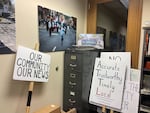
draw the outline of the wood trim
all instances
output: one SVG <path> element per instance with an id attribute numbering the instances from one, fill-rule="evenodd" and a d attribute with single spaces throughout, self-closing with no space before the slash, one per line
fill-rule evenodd
<path id="1" fill-rule="evenodd" d="M 131 53 L 131 67 L 134 68 L 138 68 L 139 54 L 140 35 L 141 27 L 142 10 L 143 4 L 143 0 L 129 0 L 129 6 L 128 17 L 127 32 L 126 47 L 126 51 L 132 52 Z M 110 0 L 88 0 L 88 4 L 90 4 L 90 6 L 87 12 L 88 12 L 87 17 L 87 33 L 96 33 L 96 23 L 97 19 L 96 21 L 97 11 L 97 4 L 100 3 L 108 2 Z"/>
<path id="2" fill-rule="evenodd" d="M 143 4 L 143 0 L 130 0 L 129 2 L 128 17 L 127 32 L 126 47 L 126 51 L 132 52 L 131 53 L 131 61 L 132 61 L 131 63 L 133 68 L 138 68 L 139 54 L 140 41 L 141 27 L 142 10 Z"/>
<path id="3" fill-rule="evenodd" d="M 97 19 L 96 21 L 97 13 L 97 5 L 96 0 L 88 0 L 88 9 L 87 13 L 88 11 L 87 18 L 87 33 L 96 33 L 96 23 Z"/>
<path id="4" fill-rule="evenodd" d="M 110 2 L 114 0 L 97 0 L 96 2 L 97 4 L 102 3 Z"/>
<path id="5" fill-rule="evenodd" d="M 88 0 L 88 9 L 87 13 L 88 11 L 87 16 L 87 33 L 96 33 L 96 29 L 97 15 L 97 4 L 100 3 L 104 3 L 112 1 L 113 0 Z"/>

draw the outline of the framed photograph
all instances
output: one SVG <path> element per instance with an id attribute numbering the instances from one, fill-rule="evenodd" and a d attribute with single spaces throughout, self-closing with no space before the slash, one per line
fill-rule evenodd
<path id="1" fill-rule="evenodd" d="M 77 19 L 74 17 L 66 15 L 60 12 L 56 11 L 47 8 L 41 7 L 43 6 L 38 6 L 38 23 L 39 39 L 39 43 L 40 45 L 39 50 L 43 52 L 61 51 L 63 51 L 67 49 L 73 47 L 71 46 L 76 44 L 76 29 Z"/>
<path id="2" fill-rule="evenodd" d="M 16 51 L 16 35 L 15 20 L 15 0 L 11 0 L 3 1 L 1 0 L 0 3 L 0 54 L 8 54 L 15 53 Z"/>

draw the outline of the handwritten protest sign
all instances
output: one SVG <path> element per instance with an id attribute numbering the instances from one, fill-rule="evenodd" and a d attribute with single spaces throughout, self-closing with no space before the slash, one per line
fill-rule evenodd
<path id="1" fill-rule="evenodd" d="M 138 109 L 139 99 L 139 86 L 140 86 L 138 82 L 131 81 L 127 81 L 126 83 L 126 87 L 125 88 L 123 100 L 122 105 L 122 111 L 120 112 L 125 113 L 138 113 Z"/>
<path id="2" fill-rule="evenodd" d="M 91 87 L 89 102 L 92 104 L 94 104 L 100 106 L 104 105 L 115 109 L 119 109 L 121 110 L 122 99 L 123 95 L 124 84 L 125 78 L 125 63 L 121 61 L 119 62 L 114 61 L 109 59 L 100 58 L 96 58 L 94 70 Z"/>
<path id="3" fill-rule="evenodd" d="M 28 48 L 22 47 L 24 46 L 19 46 L 18 48 L 16 57 L 14 70 L 13 77 L 14 80 L 31 81 L 44 82 L 48 82 L 49 71 L 50 67 L 50 55 L 45 54 L 38 51 L 33 50 Z"/>
<path id="4" fill-rule="evenodd" d="M 131 80 L 133 81 L 128 81 L 128 80 L 126 81 L 124 93 L 122 105 L 122 109 L 121 112 L 124 113 L 138 113 L 139 103 L 139 97 L 140 93 L 139 95 L 140 85 L 140 72 L 141 74 L 140 70 L 136 69 L 131 69 L 131 75 L 130 73 L 131 77 Z"/>

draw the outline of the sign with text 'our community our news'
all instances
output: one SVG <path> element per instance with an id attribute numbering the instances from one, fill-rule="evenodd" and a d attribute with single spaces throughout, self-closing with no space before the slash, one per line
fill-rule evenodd
<path id="1" fill-rule="evenodd" d="M 45 54 L 41 52 L 27 48 L 22 46 L 18 46 L 18 48 L 16 56 L 14 71 L 13 75 L 13 79 L 16 80 L 29 81 L 44 82 L 48 82 L 48 79 L 50 67 L 50 59 L 51 59 L 50 55 Z"/>

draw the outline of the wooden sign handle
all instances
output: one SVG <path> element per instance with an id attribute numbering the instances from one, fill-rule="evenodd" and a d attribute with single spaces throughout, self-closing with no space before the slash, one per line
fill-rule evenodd
<path id="1" fill-rule="evenodd" d="M 106 107 L 104 106 L 102 106 L 102 113 L 106 113 Z"/>
<path id="2" fill-rule="evenodd" d="M 33 90 L 34 86 L 34 82 L 33 81 L 29 83 L 28 93 L 28 97 L 26 107 L 26 113 L 30 113 L 30 107 L 32 95 Z M 35 45 L 35 48 L 33 49 L 38 50 L 39 48 L 39 46 L 37 42 Z"/>
<path id="3" fill-rule="evenodd" d="M 29 85 L 28 93 L 28 97 L 26 107 L 26 113 L 29 113 L 30 111 L 30 107 L 32 95 L 34 84 L 34 82 L 30 82 Z"/>
<path id="4" fill-rule="evenodd" d="M 106 113 L 106 106 L 102 106 L 102 113 Z M 114 113 L 115 112 L 111 109 L 110 108 L 110 113 Z"/>
<path id="5" fill-rule="evenodd" d="M 114 111 L 112 110 L 110 110 L 110 113 L 114 113 Z"/>

